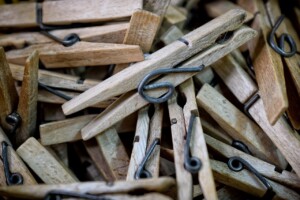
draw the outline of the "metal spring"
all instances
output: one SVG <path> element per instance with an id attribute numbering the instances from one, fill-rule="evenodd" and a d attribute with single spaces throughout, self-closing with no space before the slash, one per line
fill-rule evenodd
<path id="1" fill-rule="evenodd" d="M 248 145 L 246 145 L 242 142 L 237 140 L 233 140 L 232 144 L 231 146 L 250 155 L 252 155 L 252 154 L 247 146 Z"/>
<path id="2" fill-rule="evenodd" d="M 15 134 L 17 129 L 20 125 L 22 121 L 22 119 L 20 115 L 16 112 L 12 112 L 14 113 L 9 114 L 6 118 L 7 123 L 11 125 L 12 125 L 13 128 L 12 129 L 10 133 L 11 136 L 15 136 L 13 135 Z"/>
<path id="3" fill-rule="evenodd" d="M 36 3 L 36 16 L 37 16 L 36 20 L 38 25 L 41 30 L 41 33 L 50 38 L 63 45 L 67 47 L 71 46 L 77 42 L 80 41 L 80 37 L 77 34 L 73 33 L 70 34 L 64 37 L 64 39 L 61 39 L 57 37 L 49 32 L 48 31 L 57 29 L 66 28 L 72 28 L 72 26 L 51 26 L 43 24 L 43 21 L 42 16 L 43 18 L 42 4 L 38 3 Z"/>
<path id="4" fill-rule="evenodd" d="M 13 185 L 19 185 L 23 184 L 23 176 L 19 173 L 13 173 L 10 171 L 8 159 L 8 150 L 7 152 L 8 144 L 4 141 L 2 141 L 2 155 L 3 163 L 4 173 L 6 178 L 6 182 L 8 186 Z"/>
<path id="5" fill-rule="evenodd" d="M 142 178 L 151 178 L 152 176 L 152 175 L 149 171 L 148 172 L 145 168 L 146 163 L 148 160 L 150 156 L 153 152 L 157 144 L 158 145 L 160 143 L 160 139 L 156 138 L 152 143 L 149 148 L 149 150 L 145 153 L 145 157 L 143 159 L 141 163 L 138 167 L 137 169 L 134 177 L 136 180 Z"/>
<path id="6" fill-rule="evenodd" d="M 60 97 L 66 100 L 67 100 L 67 101 L 72 99 L 72 97 L 70 97 L 67 95 L 63 94 L 63 93 L 58 91 L 58 90 L 53 89 L 50 87 L 46 85 L 39 82 L 38 83 L 39 87 L 40 87 L 55 95 Z"/>
<path id="7" fill-rule="evenodd" d="M 192 156 L 190 156 L 190 143 L 193 127 L 194 122 L 196 117 L 196 114 L 192 112 L 191 111 L 191 116 L 189 122 L 188 130 L 186 136 L 186 141 L 184 149 L 184 166 L 186 170 L 193 174 L 198 173 L 202 166 L 202 163 L 200 159 L 196 157 Z"/>
<path id="8" fill-rule="evenodd" d="M 249 114 L 249 109 L 250 109 L 253 104 L 254 106 L 254 104 L 260 97 L 258 93 L 257 93 L 251 97 L 244 105 L 244 109 L 243 109 L 245 114 L 251 119 L 253 119 L 250 113 Z"/>
<path id="9" fill-rule="evenodd" d="M 285 57 L 290 57 L 296 54 L 297 50 L 297 47 L 295 42 L 291 35 L 287 34 L 283 34 L 279 37 L 279 41 L 278 45 L 276 44 L 275 39 L 275 33 L 284 19 L 284 15 L 281 15 L 276 22 L 271 31 L 268 38 L 268 42 L 272 49 L 278 53 L 279 54 Z M 284 48 L 284 44 L 285 40 L 289 45 L 290 49 L 290 52 L 285 51 Z"/>
<path id="10" fill-rule="evenodd" d="M 80 199 L 95 200 L 109 200 L 111 199 L 99 196 L 88 194 L 82 194 L 73 192 L 58 190 L 52 190 L 45 195 L 44 200 L 62 200 L 64 198 L 76 198 Z"/>
<path id="11" fill-rule="evenodd" d="M 141 96 L 147 101 L 151 103 L 157 103 L 155 104 L 166 102 L 173 94 L 175 88 L 172 84 L 168 82 L 156 83 L 148 84 L 148 83 L 152 77 L 163 74 L 176 73 L 198 72 L 199 72 L 204 69 L 204 64 L 200 66 L 187 68 L 166 68 L 154 70 L 145 76 L 140 83 L 138 87 L 138 91 Z M 160 97 L 157 98 L 148 96 L 145 92 L 144 90 L 158 89 L 159 88 L 168 88 L 168 90 L 165 94 Z"/>
<path id="12" fill-rule="evenodd" d="M 272 198 L 275 194 L 272 187 L 268 181 L 251 165 L 245 160 L 244 159 L 240 157 L 234 156 L 229 159 L 227 163 L 228 167 L 233 171 L 237 172 L 241 171 L 244 167 L 253 173 L 264 185 L 267 189 L 267 190 L 264 196 L 264 199 L 272 199 L 271 196 Z"/>

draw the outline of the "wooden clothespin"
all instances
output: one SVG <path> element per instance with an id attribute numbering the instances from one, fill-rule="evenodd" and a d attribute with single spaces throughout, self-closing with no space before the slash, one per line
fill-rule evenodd
<path id="1" fill-rule="evenodd" d="M 202 166 L 198 174 L 198 179 L 202 190 L 206 199 L 217 199 L 216 188 L 213 177 L 209 161 L 209 158 L 202 128 L 196 101 L 194 84 L 192 79 L 188 79 L 188 80 L 180 85 L 179 88 L 181 94 L 186 101 L 186 102 L 182 109 L 184 117 L 185 127 L 185 132 L 188 133 L 190 124 L 188 123 L 192 123 L 190 119 L 194 113 L 197 117 L 193 123 L 193 129 L 190 141 L 191 155 L 200 159 L 202 164 Z M 172 133 L 172 137 L 174 136 Z M 188 141 L 186 138 L 186 142 Z"/>
<path id="2" fill-rule="evenodd" d="M 229 167 L 230 164 L 227 164 L 223 162 L 211 159 L 210 161 L 212 168 L 215 180 L 221 183 L 245 192 L 260 198 L 262 197 L 278 199 L 299 199 L 300 195 L 296 192 L 280 184 L 263 177 L 261 179 L 265 181 L 264 185 L 258 177 L 258 174 L 250 170 L 247 166 L 243 166 L 247 169 L 236 169 L 239 167 L 231 165 L 236 171 L 231 170 Z M 244 165 L 244 163 L 241 164 L 239 160 L 234 161 L 239 165 Z"/>
<path id="3" fill-rule="evenodd" d="M 138 113 L 138 120 L 137 122 L 133 148 L 128 169 L 127 180 L 135 180 L 143 178 L 159 177 L 160 146 L 160 143 L 162 127 L 163 112 L 163 108 L 159 105 L 155 105 L 154 110 L 153 117 L 149 116 L 150 110 L 149 105 L 141 109 Z"/>
<path id="4" fill-rule="evenodd" d="M 12 50 L 7 53 L 7 58 L 10 63 L 19 64 L 24 64 L 25 60 L 30 54 L 31 52 L 35 50 L 39 51 L 40 55 L 40 61 L 44 64 L 46 68 L 71 67 L 90 66 L 95 66 L 112 64 L 127 63 L 135 62 L 144 60 L 143 52 L 141 50 L 139 46 L 135 45 L 116 44 L 104 43 L 78 42 L 73 45 L 67 47 L 60 44 L 51 43 L 32 45 L 24 49 Z"/>
<path id="5" fill-rule="evenodd" d="M 146 192 L 156 192 L 163 193 L 168 191 L 175 186 L 175 179 L 168 177 L 160 177 L 162 178 L 144 179 L 132 181 L 126 181 L 104 182 L 89 182 L 68 184 L 46 185 L 38 185 L 29 187 L 25 186 L 19 187 L 14 186 L 8 187 L 0 187 L 0 194 L 7 197 L 37 199 L 41 199 L 45 197 L 50 191 L 56 191 L 69 192 L 79 194 L 104 195 L 102 194 L 124 194 L 129 193 L 133 194 L 141 189 Z"/>
<path id="6" fill-rule="evenodd" d="M 37 184 L 36 180 L 23 162 L 19 157 L 13 148 L 9 140 L 3 130 L 0 127 L 0 144 L 1 142 L 0 155 L 1 159 L 0 164 L 1 175 L 0 176 L 0 185 L 2 186 L 18 184 L 31 185 Z"/>
<path id="7" fill-rule="evenodd" d="M 63 105 L 63 110 L 66 115 L 76 112 L 90 105 L 99 102 L 135 89 L 141 81 L 143 76 L 153 70 L 164 68 L 170 68 L 176 65 L 194 55 L 198 52 L 214 44 L 217 38 L 223 33 L 235 30 L 241 25 L 245 17 L 245 13 L 241 10 L 233 10 L 215 19 L 199 28 L 184 36 L 180 41 L 176 41 L 169 45 L 150 55 L 144 62 L 140 62 L 133 65 L 118 73 L 102 82 L 101 83 L 68 102 Z M 251 37 L 254 35 L 247 35 Z M 242 39 L 246 40 L 248 39 L 244 38 Z"/>
<path id="8" fill-rule="evenodd" d="M 79 37 L 81 41 L 89 42 L 108 43 L 113 43 L 120 44 L 123 42 L 127 28 L 128 28 L 128 22 L 118 22 L 120 23 L 109 24 L 105 24 L 101 26 L 96 26 L 81 28 L 74 28 L 50 31 L 50 35 L 51 34 L 58 38 L 62 38 L 75 32 Z M 5 47 L 11 47 L 19 49 L 23 48 L 27 45 L 32 45 L 50 43 L 54 40 L 38 32 L 21 32 L 19 33 L 14 33 L 2 35 L 0 37 L 0 46 Z"/>
<path id="9" fill-rule="evenodd" d="M 56 184 L 71 183 L 78 182 L 78 180 L 66 166 L 56 158 L 43 146 L 34 138 L 32 137 L 25 142 L 16 150 L 18 154 L 33 171 L 41 178 L 44 183 L 49 184 Z"/>
<path id="10" fill-rule="evenodd" d="M 257 123 L 264 132 L 271 140 L 278 149 L 293 168 L 299 177 L 300 171 L 299 165 L 300 167 L 299 159 L 297 159 L 300 155 L 296 149 L 300 148 L 300 141 L 299 137 L 296 132 L 292 129 L 283 117 L 279 118 L 279 120 L 273 125 L 270 124 L 267 118 L 266 112 L 263 110 L 264 106 L 262 100 L 258 98 L 257 99 L 258 95 L 253 95 L 245 104 L 244 111 Z M 223 82 L 228 86 L 231 91 L 237 90 L 244 91 L 244 93 L 249 94 L 253 93 L 253 85 L 249 84 L 245 84 L 245 80 L 249 80 L 249 77 L 244 77 L 236 78 L 240 76 L 249 76 L 244 73 L 235 73 L 233 74 L 227 74 L 226 78 L 230 77 L 234 77 L 238 80 L 243 80 L 243 82 L 239 81 L 235 84 L 228 84 L 227 80 Z M 242 102 L 243 97 L 242 93 L 234 93 L 238 100 Z M 229 65 L 237 65 L 232 63 Z M 222 67 L 224 66 L 222 63 Z"/>
<path id="11" fill-rule="evenodd" d="M 292 188 L 299 188 L 300 186 L 300 181 L 299 177 L 295 174 L 285 170 L 281 171 L 275 171 L 277 170 L 275 166 L 259 159 L 255 157 L 237 149 L 231 146 L 219 141 L 208 135 L 205 135 L 205 140 L 210 149 L 215 153 L 216 153 L 223 156 L 228 159 L 234 156 L 237 156 L 242 158 L 252 165 L 256 170 L 264 176 L 272 180 Z"/>
<path id="12" fill-rule="evenodd" d="M 100 2 L 96 0 L 88 0 L 86 3 L 85 12 L 80 12 L 82 9 L 82 2 L 74 0 L 69 1 L 65 0 L 58 2 L 29 3 L 10 5 L 4 5 L 0 6 L 0 26 L 3 27 L 13 28 L 18 27 L 36 27 L 41 23 L 45 25 L 67 25 L 73 23 L 85 23 L 102 22 L 115 20 L 119 20 L 123 18 L 130 17 L 135 9 L 141 9 L 143 4 L 141 0 L 136 1 L 132 0 L 122 0 L 112 1 L 106 0 Z M 41 9 L 39 14 L 37 6 Z M 15 13 L 20 13 L 16 17 Z"/>
<path id="13" fill-rule="evenodd" d="M 132 14 L 130 22 L 124 39 L 123 44 L 134 45 L 139 45 L 144 53 L 149 53 L 150 50 L 154 39 L 157 32 L 160 26 L 160 20 L 161 22 L 160 16 L 150 12 L 143 10 L 137 10 Z M 114 69 L 114 73 L 116 73 L 122 70 L 127 67 L 128 67 L 128 64 L 117 64 Z"/>
<path id="14" fill-rule="evenodd" d="M 130 92 L 125 94 L 117 100 L 103 112 L 92 121 L 86 127 L 82 129 L 82 134 L 84 141 L 102 132 L 125 117 L 143 107 L 148 104 L 138 93 Z M 226 47 L 222 45 L 216 45 L 206 51 L 204 51 L 185 62 L 179 67 L 183 69 L 192 66 L 199 66 L 203 64 L 206 66 L 211 64 L 215 61 L 243 43 L 244 41 L 249 39 L 255 36 L 255 32 L 247 28 L 243 27 L 236 31 L 232 39 L 230 44 L 224 44 Z M 198 72 L 189 73 L 184 73 L 179 76 L 175 76 L 172 74 L 166 76 L 157 81 L 161 82 L 169 82 L 176 86 L 188 79 Z M 164 94 L 162 90 L 158 91 L 150 91 L 150 95 L 157 98 Z M 117 74 L 123 73 L 124 69 L 123 71 Z M 93 89 L 97 88 L 100 84 Z M 78 104 L 76 101 L 74 103 Z M 134 70 L 138 70 L 138 68 Z M 114 77 L 118 75 L 116 74 Z"/>
<path id="15" fill-rule="evenodd" d="M 17 130 L 17 134 L 15 136 L 11 135 L 16 140 L 12 143 L 15 143 L 18 145 L 22 144 L 26 139 L 33 135 L 36 127 L 37 100 L 38 88 L 38 65 L 39 57 L 37 52 L 35 51 L 30 55 L 26 62 L 24 70 L 24 74 L 23 83 L 21 88 L 19 102 L 18 102 L 16 90 L 12 77 L 9 66 L 6 61 L 4 52 L 1 47 L 0 52 L 2 59 L 2 68 L 1 66 L 2 75 L 1 80 L 6 82 L 2 82 L 1 92 L 3 97 L 1 109 L 4 109 L 1 112 L 1 124 L 5 129 L 9 129 L 8 123 L 11 123 L 13 126 L 11 134 L 15 134 Z"/>

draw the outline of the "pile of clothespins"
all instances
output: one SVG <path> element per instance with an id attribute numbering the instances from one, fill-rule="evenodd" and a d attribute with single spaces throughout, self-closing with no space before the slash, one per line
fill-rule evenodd
<path id="1" fill-rule="evenodd" d="M 1 4 L 9 1 L 1 0 L 0 8 L 0 199 L 159 199 L 211 199 L 300 199 L 300 34 L 300 1 L 263 0 L 200 0 L 69 0 L 17 1 L 13 4 Z"/>

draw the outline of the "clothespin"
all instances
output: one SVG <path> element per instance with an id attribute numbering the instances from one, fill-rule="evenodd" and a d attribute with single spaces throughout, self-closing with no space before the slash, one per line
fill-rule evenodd
<path id="1" fill-rule="evenodd" d="M 123 95 L 110 106 L 103 112 L 92 121 L 84 128 L 82 130 L 82 134 L 84 141 L 102 132 L 109 127 L 125 117 L 143 107 L 149 103 L 138 94 L 133 91 Z M 180 65 L 178 69 L 183 71 L 190 70 L 189 67 L 192 66 L 201 66 L 202 64 L 205 66 L 209 65 L 223 56 L 233 49 L 237 47 L 250 38 L 255 36 L 255 32 L 245 27 L 243 27 L 235 31 L 231 42 L 221 45 L 216 44 L 211 48 L 196 55 Z M 173 74 L 166 75 L 166 76 L 156 81 L 161 82 L 168 82 L 173 84 L 171 85 L 177 86 L 197 73 L 197 71 L 193 72 L 186 72 L 179 75 L 181 76 L 176 76 Z M 73 99 L 62 106 L 66 114 L 67 104 L 69 108 L 73 106 L 77 107 L 76 109 L 83 106 L 81 105 L 74 106 L 79 100 Z M 149 91 L 149 95 L 154 98 L 158 98 L 164 94 L 163 90 L 156 90 L 154 91 Z M 125 81 L 123 92 L 126 92 L 126 88 L 128 88 L 134 82 L 131 79 L 130 83 Z M 102 84 L 100 84 L 83 93 L 90 93 L 91 90 L 97 93 L 95 89 Z M 122 73 L 131 67 L 126 69 L 110 78 L 117 77 Z M 129 74 L 131 75 L 121 76 L 126 79 L 128 76 L 132 76 L 133 73 Z M 135 71 L 138 71 L 142 68 L 134 68 Z M 151 62 L 152 64 L 153 61 L 147 59 L 147 63 Z M 176 42 L 171 44 L 171 45 L 175 44 L 179 45 L 177 40 Z M 107 84 L 106 80 L 101 83 Z M 138 78 L 135 74 L 134 80 Z M 103 97 L 106 93 L 106 92 L 100 97 L 99 98 Z M 203 68 L 200 67 L 198 71 Z M 155 66 L 151 64 L 153 68 Z M 111 84 L 110 87 L 114 87 Z M 100 87 L 99 90 L 103 90 Z M 86 98 L 83 95 L 82 98 Z M 84 107 L 90 103 L 87 103 Z M 136 65 L 140 63 L 134 64 Z M 110 96 L 109 94 L 106 95 Z"/>
<path id="2" fill-rule="evenodd" d="M 185 143 L 185 148 L 187 148 L 187 145 L 190 145 L 191 153 L 192 156 L 200 159 L 202 164 L 200 171 L 198 171 L 198 179 L 202 190 L 206 199 L 217 199 L 216 189 L 211 169 L 210 167 L 209 158 L 202 128 L 196 101 L 194 84 L 192 79 L 190 79 L 180 85 L 179 88 L 181 94 L 186 101 L 184 107 L 183 105 L 182 111 L 184 116 L 185 128 L 185 132 L 188 134 L 191 123 L 193 123 L 193 127 L 193 131 L 191 132 L 191 136 L 186 135 L 186 143 L 188 142 L 188 137 L 190 137 L 190 144 L 186 144 Z M 192 115 L 196 115 L 194 122 L 191 122 Z M 172 138 L 176 136 L 172 134 Z M 178 140 L 180 139 L 178 136 Z M 190 164 L 192 165 L 192 161 Z M 185 162 L 186 164 L 186 159 Z"/>
<path id="3" fill-rule="evenodd" d="M 123 42 L 127 28 L 128 28 L 128 22 L 119 22 L 111 24 L 106 24 L 99 26 L 94 26 L 82 28 L 74 28 L 50 31 L 50 35 L 51 34 L 58 38 L 62 38 L 75 32 L 79 37 L 81 41 L 89 42 L 108 43 L 113 43 L 120 44 Z M 19 49 L 23 48 L 27 45 L 31 45 L 42 44 L 53 42 L 54 40 L 38 32 L 22 32 L 18 33 L 5 34 L 0 36 L 0 46 L 5 47 L 11 47 Z"/>
<path id="4" fill-rule="evenodd" d="M 32 185 L 37 184 L 36 180 L 23 162 L 19 157 L 13 148 L 9 140 L 3 130 L 0 127 L 0 141 L 1 145 L 0 152 L 1 161 L 0 162 L 0 170 L 2 175 L 0 177 L 0 185 L 3 186 L 9 185 L 8 186 L 17 184 Z"/>
<path id="5" fill-rule="evenodd" d="M 215 160 L 210 160 L 215 180 L 221 183 L 245 192 L 260 198 L 264 197 L 270 199 L 275 198 L 284 199 L 299 199 L 300 195 L 296 192 L 280 184 L 270 180 L 264 177 L 249 163 L 243 159 L 239 157 L 231 157 L 227 164 L 223 162 Z"/>
<path id="6" fill-rule="evenodd" d="M 297 159 L 300 155 L 296 149 L 300 148 L 300 141 L 298 136 L 295 132 L 286 121 L 282 116 L 274 125 L 270 124 L 267 118 L 267 116 L 263 108 L 264 107 L 263 103 L 261 99 L 259 99 L 259 95 L 255 94 L 244 103 L 244 112 L 254 120 L 271 140 L 279 150 L 287 161 L 293 168 L 299 177 L 300 172 L 299 165 L 300 167 L 299 159 Z M 233 74 L 227 74 L 226 77 L 235 77 L 235 79 L 240 80 L 234 84 L 229 84 L 224 78 L 224 82 L 233 93 L 234 90 L 245 91 L 242 93 L 248 94 L 253 93 L 253 85 L 245 82 L 250 78 L 244 77 L 249 75 L 243 73 L 235 73 Z M 240 102 L 243 98 L 241 93 L 234 93 Z M 236 65 L 233 61 L 229 65 Z M 222 67 L 224 67 L 224 63 L 222 63 Z M 240 76 L 245 76 L 243 77 L 237 78 Z M 225 77 L 225 74 L 222 76 Z"/>
<path id="7" fill-rule="evenodd" d="M 168 191 L 175 186 L 175 179 L 168 177 L 162 177 L 160 178 L 144 179 L 132 181 L 126 181 L 104 182 L 88 182 L 68 184 L 46 185 L 38 185 L 29 187 L 25 186 L 19 187 L 14 186 L 8 187 L 0 187 L 0 194 L 7 197 L 36 199 L 40 199 L 44 198 L 47 194 L 57 192 L 75 194 L 80 195 L 89 194 L 95 196 L 101 195 L 124 194 L 133 194 L 137 191 L 143 190 L 146 194 L 153 192 L 164 193 Z M 78 197 L 84 197 L 83 195 Z"/>
<path id="8" fill-rule="evenodd" d="M 245 160 L 249 163 L 260 173 L 264 176 L 272 180 L 292 188 L 299 188 L 300 186 L 300 181 L 299 177 L 295 174 L 285 170 L 277 170 L 277 168 L 273 165 L 259 159 L 255 157 L 237 149 L 232 147 L 231 146 L 219 141 L 208 135 L 205 135 L 205 140 L 210 149 L 214 151 L 213 152 L 223 156 L 228 159 L 232 157 L 237 156 Z"/>
<path id="9" fill-rule="evenodd" d="M 56 158 L 43 146 L 38 142 L 35 138 L 31 137 L 24 142 L 16 151 L 17 153 L 32 170 L 42 179 L 44 183 L 49 184 L 56 184 L 71 183 L 78 182 L 78 180 L 66 166 Z"/>
<path id="10" fill-rule="evenodd" d="M 122 71 L 109 78 L 87 91 L 63 105 L 64 114 L 68 115 L 78 111 L 90 105 L 130 91 L 136 88 L 142 79 L 143 76 L 153 70 L 164 68 L 170 68 L 175 66 L 184 60 L 194 55 L 198 52 L 214 44 L 218 37 L 223 33 L 236 30 L 242 23 L 245 17 L 245 13 L 241 10 L 233 10 L 217 18 L 197 29 L 184 36 L 180 41 L 176 41 L 169 45 L 150 55 L 145 61 L 134 64 Z M 241 40 L 247 40 L 241 36 Z M 253 36 L 247 35 L 251 38 Z M 237 35 L 233 36 L 237 38 Z M 213 47 L 217 49 L 217 46 Z"/>
<path id="11" fill-rule="evenodd" d="M 144 53 L 149 53 L 150 50 L 154 39 L 157 32 L 160 27 L 160 22 L 161 20 L 159 15 L 154 14 L 154 13 L 143 10 L 137 10 L 132 14 L 130 22 L 124 39 L 123 44 L 134 45 L 139 45 Z M 114 73 L 116 73 L 122 70 L 127 67 L 128 67 L 128 64 L 117 64 L 114 69 Z"/>
<path id="12" fill-rule="evenodd" d="M 151 107 L 147 106 L 141 109 L 138 113 L 138 118 L 132 152 L 126 180 L 135 180 L 143 178 L 159 177 L 160 146 L 160 143 L 162 127 L 163 112 L 163 108 L 159 105 L 154 105 L 154 111 L 153 116 L 149 116 L 150 111 Z"/>
<path id="13" fill-rule="evenodd" d="M 5 58 L 4 50 L 1 47 L 0 52 L 2 59 L 2 68 L 1 66 L 2 75 L 1 80 L 5 82 L 2 82 L 1 90 L 3 98 L 3 106 L 1 106 L 1 125 L 6 129 L 11 128 L 7 125 L 10 124 L 13 126 L 11 133 L 7 136 L 10 136 L 16 140 L 12 142 L 19 145 L 32 135 L 34 133 L 36 126 L 37 98 L 38 88 L 38 61 L 39 59 L 38 54 L 35 50 L 26 61 L 24 71 L 24 75 L 22 87 L 20 93 L 20 97 L 18 102 L 16 90 L 10 70 Z"/>
<path id="14" fill-rule="evenodd" d="M 141 9 L 143 4 L 141 0 L 135 1 L 131 0 L 105 1 L 89 0 L 85 2 L 86 6 L 85 11 L 90 14 L 84 14 L 83 12 L 79 12 L 82 8 L 82 2 L 74 0 L 69 1 L 65 0 L 60 2 L 54 2 L 32 3 L 30 2 L 22 4 L 8 5 L 0 5 L 0 19 L 1 17 L 0 26 L 3 27 L 35 27 L 39 26 L 48 28 L 50 25 L 50 27 L 62 25 L 68 25 L 72 23 L 84 23 L 103 22 L 115 20 L 119 20 L 128 17 L 130 17 L 134 10 Z M 19 15 L 15 16 L 15 13 L 19 13 Z"/>
<path id="15" fill-rule="evenodd" d="M 143 52 L 141 50 L 139 46 L 135 45 L 116 44 L 104 43 L 78 42 L 73 45 L 66 47 L 61 44 L 51 43 L 32 45 L 24 49 L 12 50 L 7 52 L 7 58 L 10 63 L 22 65 L 31 52 L 35 50 L 39 51 L 40 55 L 40 59 L 46 68 L 69 67 L 92 66 L 106 65 L 111 64 L 128 63 L 140 61 L 144 60 Z"/>

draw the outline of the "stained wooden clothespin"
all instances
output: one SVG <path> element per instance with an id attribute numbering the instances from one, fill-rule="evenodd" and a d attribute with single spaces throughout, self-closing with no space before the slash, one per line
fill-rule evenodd
<path id="1" fill-rule="evenodd" d="M 3 130 L 0 127 L 0 144 L 1 142 L 0 155 L 1 159 L 0 164 L 1 175 L 0 176 L 0 185 L 3 186 L 9 185 L 8 186 L 17 184 L 32 185 L 37 184 L 36 180 L 23 162 L 19 157 L 13 148 L 9 140 Z"/>
<path id="2" fill-rule="evenodd" d="M 157 51 L 149 56 L 146 61 L 140 62 L 133 65 L 107 79 L 79 96 L 64 104 L 63 107 L 64 113 L 68 115 L 78 111 L 88 106 L 112 97 L 119 95 L 137 88 L 138 84 L 141 81 L 143 76 L 153 70 L 161 68 L 170 68 L 176 65 L 194 55 L 198 52 L 214 44 L 217 38 L 223 33 L 235 30 L 241 25 L 245 17 L 245 13 L 241 10 L 233 10 L 215 19 L 199 28 L 184 36 L 181 41 L 176 41 L 169 45 Z M 234 37 L 238 37 L 238 35 L 234 35 Z M 213 47 L 217 49 L 217 46 Z"/>
<path id="3" fill-rule="evenodd" d="M 127 175 L 127 180 L 135 180 L 143 178 L 159 177 L 160 146 L 160 143 L 162 127 L 163 112 L 163 108 L 159 105 L 154 105 L 154 111 L 153 116 L 149 116 L 150 110 L 149 105 L 141 109 L 138 113 L 138 119 L 136 127 L 134 142 Z"/>
<path id="4" fill-rule="evenodd" d="M 299 177 L 295 174 L 285 170 L 280 171 L 280 170 L 276 171 L 277 169 L 274 165 L 270 164 L 255 157 L 237 149 L 231 146 L 217 140 L 210 136 L 206 135 L 205 136 L 205 140 L 207 144 L 209 147 L 213 152 L 223 156 L 228 159 L 233 156 L 237 156 L 242 158 L 252 165 L 256 170 L 264 176 L 272 180 L 292 188 L 299 188 L 300 186 L 300 181 Z"/>
<path id="5" fill-rule="evenodd" d="M 75 32 L 79 37 L 81 41 L 89 42 L 108 43 L 113 43 L 120 44 L 123 42 L 127 28 L 128 28 L 128 22 L 121 22 L 119 23 L 109 24 L 105 24 L 101 26 L 97 26 L 81 28 L 74 28 L 59 30 L 54 30 L 49 32 L 57 38 L 62 38 Z M 11 48 L 11 47 L 19 49 L 23 48 L 27 45 L 32 45 L 50 43 L 54 40 L 38 32 L 21 32 L 19 33 L 14 33 L 2 35 L 0 37 L 0 46 L 7 47 Z"/>
<path id="6" fill-rule="evenodd" d="M 18 154 L 31 169 L 41 178 L 44 183 L 49 184 L 56 184 L 71 183 L 78 182 L 78 180 L 66 166 L 60 161 L 56 158 L 43 146 L 34 138 L 32 137 L 25 142 L 16 150 Z"/>
<path id="7" fill-rule="evenodd" d="M 40 54 L 40 59 L 46 68 L 70 67 L 91 66 L 95 66 L 112 64 L 127 63 L 135 62 L 144 60 L 143 52 L 141 50 L 139 46 L 135 45 L 116 44 L 104 43 L 78 42 L 73 45 L 66 47 L 60 44 L 51 43 L 32 45 L 24 49 L 12 50 L 7 52 L 7 58 L 10 63 L 19 64 L 24 64 L 25 59 L 29 56 L 32 51 L 38 50 Z"/>
<path id="8" fill-rule="evenodd" d="M 260 100 L 258 95 L 254 95 L 249 99 L 247 101 L 244 105 L 245 105 L 244 109 L 247 114 L 252 117 L 255 122 L 259 125 L 264 132 L 271 140 L 284 156 L 284 157 L 289 163 L 293 168 L 298 176 L 300 173 L 298 157 L 300 156 L 296 150 L 296 149 L 300 148 L 300 140 L 297 134 L 290 126 L 282 116 L 273 126 L 268 122 L 266 114 L 264 111 L 263 106 L 264 106 L 261 99 Z M 249 78 L 242 77 L 236 79 L 243 80 L 243 82 L 238 81 L 235 85 L 227 84 L 228 88 L 232 91 L 237 90 L 242 90 L 246 93 L 252 93 L 252 88 L 251 84 L 244 84 Z M 242 98 L 242 93 L 236 93 L 235 95 L 240 102 Z M 243 76 L 249 76 L 244 73 L 235 73 L 234 77 Z M 227 77 L 230 77 L 234 75 L 227 74 Z M 226 81 L 223 82 L 226 84 Z"/>
<path id="9" fill-rule="evenodd" d="M 141 9 L 143 4 L 141 0 L 135 1 L 131 0 L 105 1 L 89 0 L 85 2 L 86 6 L 85 11 L 90 14 L 85 14 L 82 12 L 77 12 L 82 10 L 82 2 L 72 0 L 70 1 L 65 1 L 55 2 L 51 1 L 40 3 L 32 3 L 30 2 L 21 4 L 9 5 L 4 5 L 0 6 L 1 19 L 0 24 L 1 27 L 36 27 L 41 23 L 44 25 L 67 25 L 73 23 L 85 23 L 102 22 L 122 19 L 123 18 L 130 17 L 135 9 Z M 41 9 L 39 14 L 37 6 Z M 15 13 L 19 13 L 16 17 Z"/>
<path id="10" fill-rule="evenodd" d="M 138 10 L 133 13 L 124 39 L 123 44 L 134 45 L 139 45 L 144 53 L 149 53 L 150 50 L 154 39 L 157 32 L 160 26 L 160 20 L 161 22 L 160 16 L 157 15 L 153 13 L 143 10 Z M 114 69 L 114 73 L 116 73 L 122 70 L 127 67 L 128 67 L 128 64 L 117 64 Z"/>
<path id="11" fill-rule="evenodd" d="M 16 140 L 12 142 L 18 145 L 22 144 L 26 139 L 33 135 L 36 127 L 37 98 L 38 88 L 38 67 L 39 55 L 35 50 L 26 61 L 24 72 L 24 76 L 20 94 L 19 102 L 18 102 L 16 90 L 12 77 L 9 66 L 6 61 L 4 52 L 1 47 L 0 52 L 2 59 L 2 68 L 1 66 L 2 75 L 1 80 L 6 82 L 2 82 L 1 92 L 3 97 L 3 104 L 1 114 L 1 124 L 6 130 L 9 128 L 8 123 L 12 124 L 13 127 L 10 136 Z"/>
<path id="12" fill-rule="evenodd" d="M 146 179 L 131 181 L 100 182 L 90 182 L 67 184 L 45 185 L 40 185 L 28 187 L 26 186 L 18 187 L 14 186 L 8 187 L 0 187 L 0 194 L 7 197 L 34 199 L 41 199 L 45 197 L 49 192 L 59 191 L 64 192 L 69 192 L 77 194 L 89 194 L 93 195 L 116 194 L 136 194 L 134 193 L 141 190 L 146 193 L 153 192 L 164 193 L 168 191 L 175 186 L 175 179 L 168 177 L 162 177 L 160 178 Z"/>
<path id="13" fill-rule="evenodd" d="M 215 180 L 221 183 L 245 192 L 260 198 L 265 197 L 270 199 L 274 198 L 285 199 L 299 199 L 300 195 L 296 192 L 292 190 L 287 187 L 275 182 L 261 176 L 254 168 L 250 169 L 249 167 L 251 163 L 244 162 L 240 163 L 241 161 L 236 159 L 236 157 L 232 157 L 233 162 L 237 162 L 237 165 L 231 164 L 229 161 L 227 164 L 223 162 L 215 160 L 210 160 Z"/>

